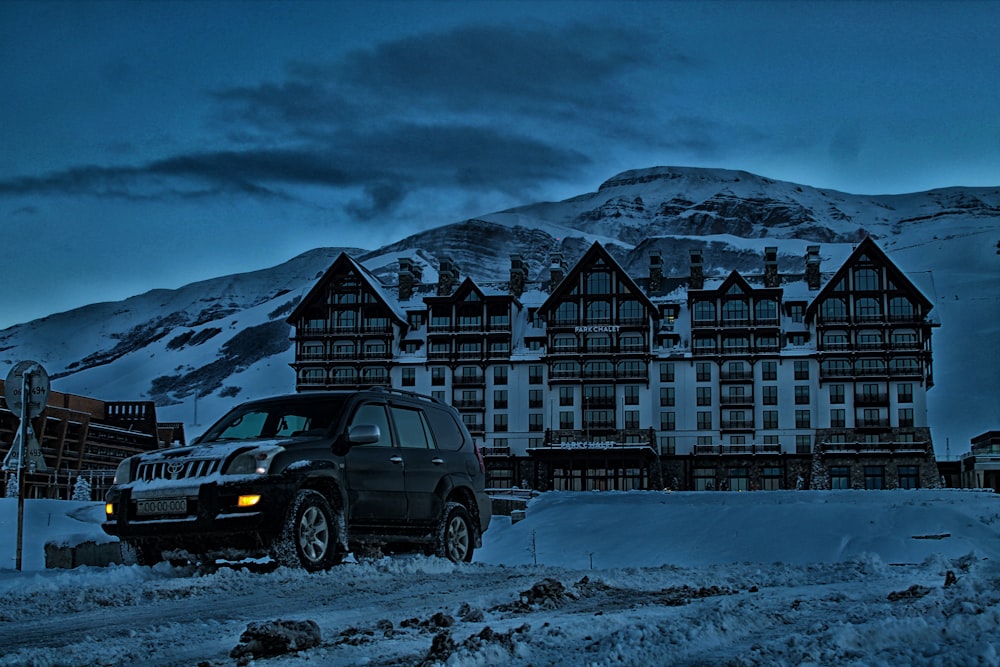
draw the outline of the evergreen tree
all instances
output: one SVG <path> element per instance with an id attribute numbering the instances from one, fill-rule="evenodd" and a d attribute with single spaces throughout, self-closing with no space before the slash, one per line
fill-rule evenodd
<path id="1" fill-rule="evenodd" d="M 92 488 L 90 482 L 81 476 L 77 476 L 74 486 L 72 499 L 75 501 L 88 502 L 92 501 Z"/>
<path id="2" fill-rule="evenodd" d="M 19 494 L 19 490 L 17 472 L 8 473 L 6 480 L 6 491 L 5 496 L 8 498 L 17 498 Z"/>
<path id="3" fill-rule="evenodd" d="M 829 474 L 823 460 L 823 455 L 822 446 L 817 443 L 814 449 L 810 479 L 810 484 L 809 488 L 813 490 L 828 490 L 830 485 Z"/>

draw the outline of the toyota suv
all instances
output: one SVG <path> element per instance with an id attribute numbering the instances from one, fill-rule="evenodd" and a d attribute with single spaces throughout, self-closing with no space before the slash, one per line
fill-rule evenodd
<path id="1" fill-rule="evenodd" d="M 230 411 L 191 445 L 132 456 L 121 463 L 106 498 L 105 531 L 133 547 L 139 564 L 152 564 L 179 553 L 189 557 L 270 555 L 276 562 L 317 572 L 339 563 L 348 552 L 409 545 L 456 562 L 470 561 L 491 519 L 490 501 L 484 490 L 485 467 L 480 453 L 454 408 L 436 400 L 408 392 L 378 388 L 358 391 L 313 392 L 249 401 Z"/>

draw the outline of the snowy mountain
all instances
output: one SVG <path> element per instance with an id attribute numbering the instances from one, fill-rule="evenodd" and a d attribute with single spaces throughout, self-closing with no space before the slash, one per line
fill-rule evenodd
<path id="1" fill-rule="evenodd" d="M 650 249 L 661 251 L 665 274 L 687 275 L 690 248 L 702 247 L 706 273 L 761 272 L 763 247 L 778 246 L 780 272 L 801 273 L 806 245 L 821 244 L 822 271 L 833 272 L 858 240 L 870 234 L 935 304 L 935 386 L 929 393 L 930 421 L 939 456 L 967 451 L 970 437 L 1000 426 L 1000 230 L 1000 188 L 950 188 L 903 195 L 855 195 L 763 178 L 743 171 L 660 167 L 619 173 L 592 192 L 565 201 L 533 204 L 435 228 L 372 251 L 346 249 L 388 284 L 395 283 L 398 257 L 409 256 L 424 267 L 423 281 L 436 281 L 435 268 L 443 255 L 452 258 L 464 275 L 480 282 L 505 282 L 513 253 L 522 254 L 532 279 L 546 276 L 555 250 L 571 265 L 597 239 L 635 276 L 646 273 Z M 21 359 L 37 359 L 48 369 L 54 390 L 113 400 L 155 399 L 161 420 L 183 421 L 197 434 L 200 411 L 209 422 L 237 400 L 294 390 L 287 314 L 343 249 L 317 248 L 276 267 L 194 283 L 176 290 L 156 290 L 118 302 L 96 304 L 0 330 L 0 374 Z"/>

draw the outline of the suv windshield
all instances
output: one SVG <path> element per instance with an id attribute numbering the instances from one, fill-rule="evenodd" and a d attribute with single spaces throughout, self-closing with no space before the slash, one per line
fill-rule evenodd
<path id="1" fill-rule="evenodd" d="M 319 400 L 304 397 L 300 399 L 257 403 L 242 406 L 229 413 L 213 426 L 200 438 L 199 443 L 266 438 L 294 437 L 302 435 L 321 435 L 328 430 L 335 418 L 339 416 L 344 403 L 344 397 L 325 397 Z"/>

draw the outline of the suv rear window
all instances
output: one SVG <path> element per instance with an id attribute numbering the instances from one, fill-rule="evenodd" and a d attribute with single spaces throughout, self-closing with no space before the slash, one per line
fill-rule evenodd
<path id="1" fill-rule="evenodd" d="M 449 412 L 439 409 L 427 409 L 425 413 L 439 449 L 456 451 L 463 447 L 465 439 L 464 433 L 454 418 Z"/>

